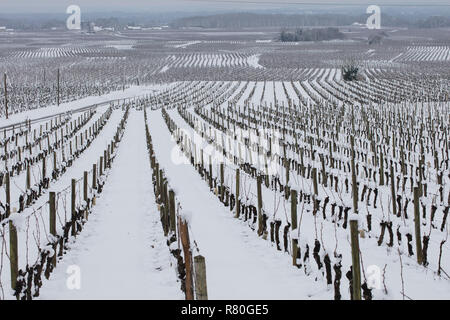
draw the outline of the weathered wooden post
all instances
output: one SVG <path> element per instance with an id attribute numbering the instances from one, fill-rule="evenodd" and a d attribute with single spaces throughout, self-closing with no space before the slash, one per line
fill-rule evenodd
<path id="1" fill-rule="evenodd" d="M 170 226 L 169 227 L 170 221 L 169 203 L 168 186 L 168 182 L 165 178 L 164 180 L 163 189 L 163 200 L 164 208 L 163 213 L 164 213 L 163 217 L 164 221 L 164 233 L 166 237 L 168 235 Z"/>
<path id="2" fill-rule="evenodd" d="M 157 201 L 160 194 L 160 189 L 159 172 L 159 164 L 157 161 L 155 164 L 155 168 L 154 173 L 156 177 L 156 195 Z"/>
<path id="3" fill-rule="evenodd" d="M 103 156 L 100 156 L 99 167 L 99 172 L 100 178 L 103 174 L 103 167 L 102 169 L 103 165 Z"/>
<path id="4" fill-rule="evenodd" d="M 380 179 L 379 183 L 381 186 L 384 185 L 384 166 L 383 151 L 380 145 L 380 169 L 379 171 Z"/>
<path id="5" fill-rule="evenodd" d="M 240 168 L 236 169 L 236 195 L 235 199 L 236 211 L 235 218 L 239 218 L 240 214 L 240 169 L 238 169 Z"/>
<path id="6" fill-rule="evenodd" d="M 287 158 L 286 149 L 286 145 L 285 141 L 283 145 L 284 149 L 284 158 L 285 156 L 284 162 L 285 166 L 285 170 L 286 178 L 285 176 L 286 181 L 285 188 L 285 199 L 287 200 L 289 196 L 289 186 L 290 168 L 290 164 L 288 159 Z"/>
<path id="7" fill-rule="evenodd" d="M 224 194 L 225 190 L 224 181 L 224 164 L 222 161 L 220 164 L 220 180 L 221 184 L 220 189 L 220 199 L 223 203 L 224 201 Z"/>
<path id="8" fill-rule="evenodd" d="M 185 287 L 186 293 L 185 291 L 186 300 L 194 300 L 193 284 L 192 252 L 191 254 L 189 235 L 187 222 L 180 217 L 179 220 L 179 226 L 180 236 L 184 253 L 186 274 L 185 281 Z"/>
<path id="9" fill-rule="evenodd" d="M 213 188 L 212 177 L 213 173 L 212 172 L 212 158 L 210 154 L 209 157 L 209 186 L 211 190 Z"/>
<path id="10" fill-rule="evenodd" d="M 26 188 L 28 191 L 31 187 L 31 176 L 30 169 L 30 165 L 28 162 L 27 166 L 26 177 Z"/>
<path id="11" fill-rule="evenodd" d="M 42 161 L 42 179 L 45 179 L 46 177 L 46 157 L 44 154 Z"/>
<path id="12" fill-rule="evenodd" d="M 263 227 L 262 210 L 263 206 L 262 193 L 262 179 L 260 175 L 258 175 L 257 180 L 257 187 L 258 207 L 258 234 L 260 237 L 263 233 Z"/>
<path id="13" fill-rule="evenodd" d="M 421 235 L 420 220 L 420 213 L 419 209 L 420 201 L 419 199 L 420 195 L 420 191 L 419 187 L 414 187 L 414 214 L 415 232 L 416 242 L 417 260 L 418 264 L 423 264 L 423 258 L 422 245 L 421 241 L 422 239 Z"/>
<path id="14" fill-rule="evenodd" d="M 11 286 L 12 290 L 16 289 L 18 273 L 18 246 L 17 231 L 13 221 L 9 221 L 10 245 L 10 250 L 9 254 L 10 262 Z M 5 177 L 6 202 L 6 217 L 9 218 L 11 213 L 10 208 L 10 176 L 9 172 L 6 172 Z"/>
<path id="15" fill-rule="evenodd" d="M 175 194 L 173 190 L 170 190 L 169 193 L 169 216 L 170 214 L 169 223 L 171 233 L 176 234 L 176 224 L 175 205 Z"/>
<path id="16" fill-rule="evenodd" d="M 390 180 L 391 188 L 392 206 L 393 214 L 395 215 L 397 214 L 397 210 L 396 193 L 395 186 L 394 173 L 393 166 L 393 162 L 391 159 L 390 166 Z"/>
<path id="17" fill-rule="evenodd" d="M 355 137 L 351 136 L 351 163 L 352 183 L 352 188 L 353 208 L 353 212 L 356 213 L 358 212 L 358 189 L 356 176 L 355 163 L 354 139 L 354 138 Z"/>
<path id="18" fill-rule="evenodd" d="M 97 166 L 94 162 L 92 170 L 93 173 L 92 178 L 92 189 L 94 189 L 94 191 L 97 187 Z"/>
<path id="19" fill-rule="evenodd" d="M 53 168 L 55 172 L 57 168 L 57 154 L 55 150 L 53 153 Z"/>
<path id="20" fill-rule="evenodd" d="M 351 218 L 350 223 L 351 239 L 352 261 L 352 278 L 353 296 L 353 300 L 361 300 L 361 274 L 360 265 L 359 242 L 358 220 L 352 220 Z"/>
<path id="21" fill-rule="evenodd" d="M 111 168 L 111 156 L 112 152 L 111 150 L 112 148 L 111 144 L 109 144 L 107 150 L 108 163 L 108 167 Z"/>
<path id="22" fill-rule="evenodd" d="M 83 178 L 83 200 L 84 200 L 86 204 L 85 213 L 85 218 L 88 219 L 88 209 L 87 205 L 88 201 L 88 172 L 86 171 L 84 171 Z"/>
<path id="23" fill-rule="evenodd" d="M 205 258 L 201 255 L 194 256 L 195 284 L 196 301 L 197 300 L 208 300 L 207 289 L 206 266 L 205 262 Z"/>
<path id="24" fill-rule="evenodd" d="M 71 181 L 71 213 L 72 227 L 71 234 L 72 236 L 76 236 L 76 221 L 75 217 L 76 209 L 76 181 L 77 180 L 73 179 Z"/>
<path id="25" fill-rule="evenodd" d="M 291 219 L 292 227 L 291 225 L 292 230 L 292 234 L 293 236 L 295 230 L 296 230 L 298 225 L 297 218 L 297 191 L 295 190 L 291 190 Z M 298 238 L 293 237 L 292 244 L 292 253 L 293 265 L 297 267 L 298 251 Z"/>
<path id="26" fill-rule="evenodd" d="M 327 187 L 327 173 L 325 167 L 325 162 L 323 154 L 320 154 L 320 158 L 322 166 L 322 185 L 325 187 Z"/>
<path id="27" fill-rule="evenodd" d="M 56 230 L 56 197 L 55 192 L 50 192 L 49 195 L 49 201 L 50 221 L 50 233 L 53 237 L 57 237 Z M 52 261 L 53 266 L 56 266 L 56 260 L 57 254 L 55 251 Z"/>

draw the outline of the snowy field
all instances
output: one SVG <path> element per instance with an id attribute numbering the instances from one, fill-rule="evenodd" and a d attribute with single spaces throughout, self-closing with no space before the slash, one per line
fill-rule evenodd
<path id="1" fill-rule="evenodd" d="M 408 42 L 408 30 L 391 30 L 387 44 L 371 46 L 361 40 L 368 35 L 358 29 L 348 31 L 350 40 L 283 44 L 274 38 L 274 31 L 248 30 L 244 32 L 203 30 L 127 32 L 68 37 L 63 33 L 17 35 L 25 45 L 9 43 L 0 54 L 0 66 L 5 66 L 7 89 L 0 89 L 0 300 L 162 299 L 167 300 L 201 299 L 352 300 L 394 300 L 450 299 L 450 185 L 449 152 L 450 92 L 448 67 L 450 48 L 436 33 Z M 351 56 L 359 67 L 356 81 L 345 81 L 341 66 Z M 0 40 L 10 41 L 13 35 L 0 33 Z"/>

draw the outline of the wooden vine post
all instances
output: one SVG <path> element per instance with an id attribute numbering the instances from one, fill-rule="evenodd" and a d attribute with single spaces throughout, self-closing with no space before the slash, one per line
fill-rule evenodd
<path id="1" fill-rule="evenodd" d="M 73 179 L 71 181 L 71 218 L 72 220 L 71 235 L 74 236 L 76 235 L 76 222 L 75 218 L 76 206 L 76 181 L 77 180 Z"/>
<path id="2" fill-rule="evenodd" d="M 414 187 L 414 212 L 415 234 L 416 242 L 417 260 L 418 264 L 422 264 L 423 262 L 423 256 L 421 238 L 420 220 L 419 201 L 420 195 L 420 191 L 419 187 Z"/>
<path id="3" fill-rule="evenodd" d="M 384 184 L 384 165 L 383 152 L 381 146 L 380 147 L 380 171 L 379 169 L 380 181 L 379 183 L 382 187 Z"/>
<path id="4" fill-rule="evenodd" d="M 185 294 L 186 300 L 194 300 L 193 281 L 192 255 L 190 246 L 190 242 L 188 229 L 188 225 L 186 221 L 179 216 L 179 229 L 185 260 L 185 267 L 186 271 L 185 284 Z"/>
<path id="5" fill-rule="evenodd" d="M 29 190 L 31 186 L 31 179 L 30 166 L 28 163 L 26 173 L 26 189 Z"/>
<path id="6" fill-rule="evenodd" d="M 236 169 L 236 197 L 235 201 L 236 205 L 236 211 L 235 218 L 239 218 L 240 214 L 240 176 L 240 168 Z"/>
<path id="7" fill-rule="evenodd" d="M 99 172 L 100 178 L 103 174 L 103 156 L 100 156 L 99 168 Z"/>
<path id="8" fill-rule="evenodd" d="M 212 175 L 212 158 L 210 154 L 209 157 L 209 186 L 211 190 L 213 188 Z"/>
<path id="9" fill-rule="evenodd" d="M 294 231 L 297 230 L 298 223 L 297 220 L 297 191 L 295 190 L 291 190 L 291 219 L 292 227 L 291 225 L 292 230 L 292 234 L 294 234 Z M 292 253 L 293 265 L 297 267 L 298 251 L 298 239 L 294 237 L 292 241 Z"/>
<path id="10" fill-rule="evenodd" d="M 258 175 L 257 180 L 257 187 L 258 207 L 258 234 L 260 237 L 263 233 L 263 229 L 262 212 L 263 205 L 262 194 L 262 179 L 260 175 Z"/>
<path id="11" fill-rule="evenodd" d="M 42 179 L 45 179 L 46 177 L 46 156 L 44 155 L 42 159 Z"/>
<path id="12" fill-rule="evenodd" d="M 202 255 L 198 255 L 194 257 L 195 280 L 195 288 L 196 300 L 208 300 L 207 289 L 206 272 L 206 268 L 205 259 Z"/>
<path id="13" fill-rule="evenodd" d="M 391 188 L 392 206 L 393 214 L 396 215 L 397 213 L 397 207 L 396 196 L 395 183 L 394 176 L 393 163 L 391 159 L 390 168 L 390 180 Z"/>
<path id="14" fill-rule="evenodd" d="M 159 201 L 158 199 L 160 194 L 160 190 L 159 173 L 159 164 L 157 161 L 155 164 L 155 168 L 154 173 L 156 177 L 156 195 L 157 201 Z"/>
<path id="15" fill-rule="evenodd" d="M 169 221 L 170 231 L 173 235 L 174 234 L 176 233 L 176 224 L 175 205 L 175 194 L 173 190 L 170 190 L 169 193 L 169 216 L 170 214 Z"/>
<path id="16" fill-rule="evenodd" d="M 351 239 L 352 259 L 352 278 L 353 296 L 353 300 L 361 300 L 361 275 L 360 264 L 359 243 L 358 220 L 350 220 Z"/>
<path id="17" fill-rule="evenodd" d="M 313 187 L 314 195 L 313 199 L 314 203 L 314 210 L 313 214 L 315 215 L 317 212 L 318 211 L 317 202 L 316 200 L 318 196 L 318 187 L 317 172 L 317 168 L 313 167 L 315 168 L 312 168 Z"/>
<path id="18" fill-rule="evenodd" d="M 220 191 L 220 199 L 223 203 L 224 201 L 224 194 L 225 190 L 224 181 L 224 164 L 222 161 L 220 164 L 220 180 L 221 184 Z"/>
<path id="19" fill-rule="evenodd" d="M 84 171 L 83 178 L 83 200 L 84 200 L 86 204 L 85 213 L 85 218 L 88 219 L 88 209 L 87 205 L 88 199 L 88 172 L 86 171 Z"/>
<path id="20" fill-rule="evenodd" d="M 50 233 L 53 237 L 57 237 L 56 230 L 56 196 L 55 192 L 50 192 L 49 195 L 49 201 L 50 221 Z M 56 266 L 56 257 L 57 255 L 55 251 L 54 257 L 53 255 L 52 262 L 53 266 Z"/>
<path id="21" fill-rule="evenodd" d="M 10 245 L 10 250 L 9 254 L 10 262 L 11 286 L 12 290 L 16 290 L 17 281 L 18 273 L 18 245 L 17 230 L 12 220 L 9 221 Z M 5 179 L 6 201 L 6 217 L 9 218 L 11 214 L 10 207 L 10 176 L 9 172 L 6 172 Z"/>
<path id="22" fill-rule="evenodd" d="M 57 154 L 55 150 L 53 153 L 53 168 L 56 173 L 57 165 Z"/>
<path id="23" fill-rule="evenodd" d="M 95 164 L 93 164 L 92 173 L 93 171 L 92 180 L 92 188 L 95 190 L 97 187 L 97 165 Z"/>
<path id="24" fill-rule="evenodd" d="M 355 137 L 351 136 L 351 162 L 352 182 L 352 189 L 353 207 L 354 213 L 358 213 L 358 191 L 356 175 L 355 164 L 355 159 L 354 142 L 354 138 Z"/>

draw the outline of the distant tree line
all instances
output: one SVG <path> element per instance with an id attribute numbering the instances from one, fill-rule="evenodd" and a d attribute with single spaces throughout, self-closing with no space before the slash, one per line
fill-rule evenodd
<path id="1" fill-rule="evenodd" d="M 158 14 L 148 15 L 143 13 L 139 14 L 132 14 L 118 13 L 113 16 L 95 16 L 83 15 L 83 22 L 93 22 L 97 25 L 122 29 L 129 25 L 154 26 L 167 24 L 175 28 L 195 27 L 206 28 L 224 28 L 235 29 L 255 27 L 267 27 L 290 28 L 339 26 L 347 26 L 357 23 L 365 24 L 368 16 L 364 14 L 359 15 L 341 14 L 273 14 L 251 13 L 235 13 L 184 17 L 179 14 Z M 8 14 L 0 13 L 0 26 L 5 26 L 9 28 L 24 30 L 44 30 L 54 28 L 65 28 L 67 14 Z M 450 16 L 432 16 L 424 18 L 388 15 L 382 13 L 382 25 L 390 27 L 430 28 L 443 27 L 450 27 Z"/>
<path id="2" fill-rule="evenodd" d="M 230 14 L 222 14 L 207 16 L 198 16 L 181 18 L 174 21 L 169 25 L 176 28 L 187 27 L 216 28 L 237 28 L 260 27 L 298 27 L 309 26 L 313 27 L 318 26 L 328 26 L 349 25 L 355 22 L 362 22 L 367 20 L 366 16 L 357 17 L 338 14 L 267 14 L 245 13 L 234 13 Z"/>
<path id="3" fill-rule="evenodd" d="M 289 31 L 285 29 L 280 32 L 280 36 L 279 40 L 283 42 L 313 41 L 322 41 L 340 39 L 345 39 L 345 35 L 340 32 L 338 28 L 329 27 L 327 28 L 320 28 L 308 29 L 298 28 L 293 31 Z"/>
<path id="4" fill-rule="evenodd" d="M 343 26 L 348 26 L 354 23 L 366 23 L 368 15 L 364 14 L 360 15 L 332 14 L 269 14 L 247 13 L 230 13 L 228 14 L 220 14 L 205 16 L 199 16 L 185 17 L 173 20 L 169 25 L 175 28 L 190 28 L 194 27 L 203 28 L 230 28 L 234 29 L 256 27 L 284 27 L 288 28 L 303 27 Z M 382 14 L 382 25 L 390 27 L 406 27 L 421 28 L 444 27 L 450 27 L 450 17 L 435 16 L 423 19 L 399 16 L 393 16 Z"/>

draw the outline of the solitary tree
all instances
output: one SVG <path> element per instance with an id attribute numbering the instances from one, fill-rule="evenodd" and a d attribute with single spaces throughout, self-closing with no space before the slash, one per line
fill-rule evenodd
<path id="1" fill-rule="evenodd" d="M 356 65 L 354 61 L 352 61 L 345 63 L 342 67 L 342 75 L 344 80 L 347 81 L 354 81 L 358 79 L 358 73 L 359 69 Z"/>

